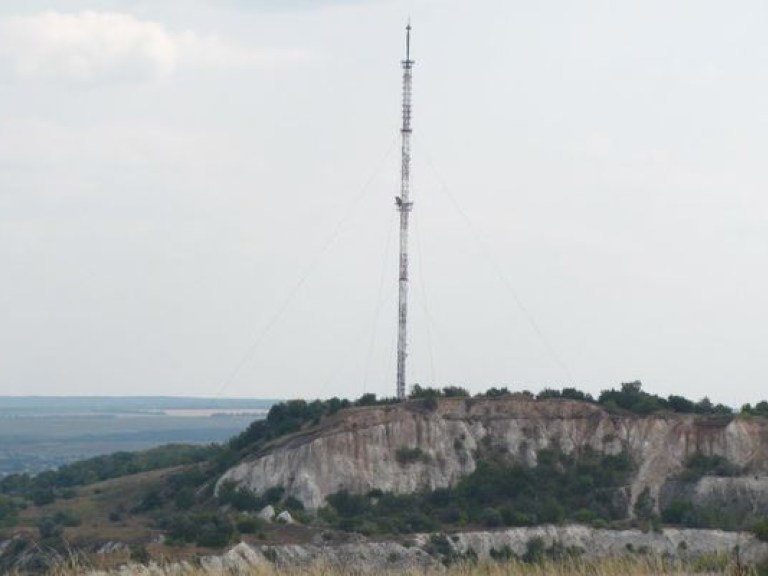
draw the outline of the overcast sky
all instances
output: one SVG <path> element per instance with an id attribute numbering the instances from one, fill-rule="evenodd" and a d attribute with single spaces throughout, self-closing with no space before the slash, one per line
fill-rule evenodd
<path id="1" fill-rule="evenodd" d="M 768 39 L 768 5 L 761 1 L 678 1 L 256 0 L 1 0 L 0 19 L 0 394 L 139 394 L 307 397 L 395 394 L 396 239 L 395 197 L 399 181 L 399 106 L 404 26 L 410 16 L 414 27 L 414 208 L 409 383 L 538 389 L 571 385 L 593 392 L 638 378 L 650 392 L 703 397 L 734 405 L 768 396 Z"/>

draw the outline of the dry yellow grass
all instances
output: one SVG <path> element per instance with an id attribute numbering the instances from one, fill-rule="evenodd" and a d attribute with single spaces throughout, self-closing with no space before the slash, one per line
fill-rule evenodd
<path id="1" fill-rule="evenodd" d="M 271 567 L 258 567 L 240 571 L 230 569 L 209 571 L 199 567 L 182 569 L 177 565 L 164 569 L 157 567 L 151 570 L 138 566 L 133 570 L 123 570 L 118 573 L 122 576 L 236 576 L 370 576 L 374 575 L 433 576 L 624 576 L 690 576 L 697 574 L 731 576 L 758 576 L 758 572 L 753 568 L 740 567 L 731 560 L 713 556 L 710 560 L 687 563 L 672 561 L 650 556 L 628 556 L 623 558 L 592 560 L 580 560 L 552 561 L 535 564 L 528 564 L 516 561 L 500 562 L 483 562 L 453 565 L 447 569 L 418 569 L 384 572 L 362 566 L 342 568 L 318 566 L 299 568 Z M 50 576 L 61 576 L 104 575 L 105 573 L 78 566 L 63 566 L 52 571 Z"/>

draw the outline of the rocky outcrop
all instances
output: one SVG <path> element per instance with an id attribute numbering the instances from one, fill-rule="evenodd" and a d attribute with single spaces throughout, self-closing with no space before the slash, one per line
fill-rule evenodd
<path id="1" fill-rule="evenodd" d="M 534 538 L 541 538 L 546 546 L 556 543 L 581 553 L 587 558 L 597 558 L 625 555 L 629 553 L 644 553 L 688 559 L 696 558 L 707 554 L 733 555 L 737 549 L 743 562 L 752 564 L 761 562 L 768 558 L 768 544 L 758 541 L 752 534 L 714 530 L 665 529 L 661 532 L 644 532 L 637 530 L 599 530 L 577 525 L 510 529 L 494 532 L 468 532 L 455 534 L 449 540 L 456 551 L 465 553 L 471 549 L 480 558 L 489 558 L 493 549 L 500 550 L 507 546 L 515 554 L 522 557 L 526 552 L 529 542 Z M 426 542 L 426 537 L 420 536 L 420 542 Z"/>
<path id="2" fill-rule="evenodd" d="M 327 495 L 343 489 L 362 494 L 374 489 L 399 493 L 449 486 L 476 468 L 476 449 L 484 442 L 504 447 L 511 457 L 534 466 L 538 450 L 554 447 L 568 454 L 589 448 L 603 454 L 629 453 L 638 466 L 630 487 L 631 503 L 646 489 L 657 502 L 665 483 L 680 473 L 687 458 L 696 453 L 722 456 L 757 480 L 744 481 L 744 490 L 738 483 L 702 484 L 699 491 L 715 495 L 724 490 L 728 499 L 737 488 L 759 502 L 755 506 L 768 506 L 768 443 L 768 424 L 762 419 L 665 414 L 642 416 L 610 413 L 598 405 L 560 399 L 536 401 L 519 395 L 494 399 L 451 398 L 441 400 L 435 410 L 427 410 L 418 400 L 390 406 L 351 409 L 337 414 L 314 429 L 280 440 L 228 470 L 219 482 L 232 481 L 259 494 L 272 486 L 284 486 L 286 493 L 299 499 L 311 510 L 322 506 Z M 417 449 L 421 457 L 408 462 L 398 461 L 398 449 Z"/>
<path id="3" fill-rule="evenodd" d="M 768 516 L 768 476 L 751 475 L 739 477 L 705 477 L 695 482 L 684 482 L 673 480 L 666 482 L 661 489 L 659 501 L 659 506 L 664 508 L 676 501 L 690 502 L 697 509 L 716 511 L 717 515 L 725 521 L 727 516 L 734 518 L 759 518 Z"/>
<path id="4" fill-rule="evenodd" d="M 638 530 L 610 531 L 573 525 L 569 526 L 544 526 L 533 528 L 521 528 L 490 532 L 466 532 L 453 534 L 444 538 L 451 552 L 459 556 L 476 555 L 479 560 L 492 559 L 492 553 L 506 550 L 519 557 L 524 557 L 533 539 L 540 539 L 546 548 L 555 544 L 588 558 L 598 558 L 638 553 L 685 558 L 696 558 L 704 554 L 732 555 L 737 547 L 744 563 L 757 563 L 768 557 L 768 544 L 761 543 L 748 534 L 701 530 L 666 530 L 662 533 L 644 533 Z M 310 545 L 278 546 L 255 548 L 242 544 L 224 557 L 209 559 L 208 564 L 217 568 L 231 568 L 238 564 L 236 560 L 254 552 L 258 555 L 267 555 L 275 565 L 289 567 L 319 564 L 332 567 L 357 567 L 375 574 L 388 570 L 399 570 L 440 566 L 446 555 L 434 551 L 432 534 L 418 534 L 407 544 L 391 541 L 350 543 L 338 545 Z M 245 564 L 241 562 L 239 568 L 244 568 Z"/>
<path id="5" fill-rule="evenodd" d="M 492 558 L 492 552 L 504 551 L 523 557 L 534 539 L 540 540 L 546 548 L 556 544 L 588 559 L 633 554 L 645 554 L 676 557 L 682 560 L 718 554 L 733 557 L 737 551 L 742 562 L 753 565 L 768 559 L 768 544 L 759 542 L 750 534 L 702 530 L 665 530 L 661 533 L 646 533 L 636 530 L 618 531 L 593 529 L 581 526 L 542 526 L 535 528 L 522 528 L 491 532 L 469 532 L 440 537 L 451 554 L 476 556 L 480 560 Z M 402 573 L 408 570 L 423 572 L 430 568 L 437 572 L 442 569 L 446 551 L 435 552 L 433 535 L 419 533 L 409 543 L 362 541 L 353 543 L 268 546 L 256 546 L 240 543 L 223 555 L 202 558 L 197 566 L 182 562 L 171 569 L 157 566 L 124 568 L 120 574 L 152 575 L 200 573 L 200 566 L 206 574 L 252 574 L 254 569 L 272 566 L 279 568 L 297 568 L 321 565 L 331 570 L 337 568 L 354 569 L 356 574 Z M 91 576 L 106 576 L 106 572 L 92 572 Z"/>

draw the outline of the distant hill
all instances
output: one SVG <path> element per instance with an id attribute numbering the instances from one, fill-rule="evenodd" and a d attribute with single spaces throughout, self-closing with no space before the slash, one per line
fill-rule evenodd
<path id="1" fill-rule="evenodd" d="M 16 397 L 0 396 L 0 477 L 19 472 L 37 473 L 90 457 L 120 451 L 146 449 L 172 442 L 201 444 L 225 441 L 245 428 L 255 419 L 263 418 L 275 400 L 215 398 L 139 397 Z"/>
<path id="2" fill-rule="evenodd" d="M 152 396 L 0 396 L 0 417 L 11 415 L 62 415 L 74 413 L 82 414 L 93 413 L 121 414 L 126 413 L 138 413 L 161 410 L 202 409 L 267 409 L 278 400 L 262 399 L 215 398 Z"/>

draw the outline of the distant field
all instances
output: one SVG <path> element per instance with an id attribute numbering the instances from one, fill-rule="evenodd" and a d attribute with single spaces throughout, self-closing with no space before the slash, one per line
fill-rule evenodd
<path id="1" fill-rule="evenodd" d="M 21 472 L 36 473 L 78 460 L 112 452 L 140 450 L 168 443 L 202 443 L 221 442 L 240 432 L 254 420 L 263 418 L 274 400 L 149 397 L 0 397 L 0 476 Z"/>

